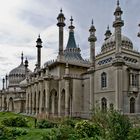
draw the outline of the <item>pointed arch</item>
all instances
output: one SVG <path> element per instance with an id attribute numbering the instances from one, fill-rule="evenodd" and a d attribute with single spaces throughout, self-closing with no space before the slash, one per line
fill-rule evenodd
<path id="1" fill-rule="evenodd" d="M 13 98 L 11 96 L 9 99 L 8 110 L 12 112 L 13 110 L 14 112 L 14 105 Z"/>
<path id="2" fill-rule="evenodd" d="M 45 112 L 46 99 L 46 93 L 44 89 L 42 99 L 42 111 Z"/>
<path id="3" fill-rule="evenodd" d="M 107 100 L 104 96 L 101 100 L 101 108 L 103 112 L 106 112 L 107 110 Z"/>
<path id="4" fill-rule="evenodd" d="M 37 113 L 39 113 L 40 101 L 40 90 L 38 93 L 38 100 L 37 98 L 38 102 L 37 109 Z"/>
<path id="5" fill-rule="evenodd" d="M 52 89 L 50 93 L 50 101 L 49 106 L 50 114 L 55 115 L 55 116 L 58 115 L 58 98 L 57 91 L 54 89 Z"/>
<path id="6" fill-rule="evenodd" d="M 36 113 L 36 107 L 37 109 L 36 100 L 36 91 L 34 94 L 34 113 Z"/>
<path id="7" fill-rule="evenodd" d="M 29 93 L 27 93 L 27 113 L 29 113 Z"/>
<path id="8" fill-rule="evenodd" d="M 61 115 L 64 116 L 65 116 L 65 90 L 63 89 L 61 93 Z"/>
<path id="9" fill-rule="evenodd" d="M 130 113 L 135 113 L 135 99 L 136 98 L 132 97 L 130 99 Z"/>

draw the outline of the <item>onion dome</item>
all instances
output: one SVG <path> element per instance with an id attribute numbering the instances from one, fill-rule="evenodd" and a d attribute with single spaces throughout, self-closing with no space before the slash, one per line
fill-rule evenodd
<path id="1" fill-rule="evenodd" d="M 107 52 L 115 48 L 116 41 L 115 40 L 115 34 L 112 35 L 106 40 L 105 41 L 103 44 L 101 48 L 101 52 Z M 131 40 L 127 37 L 123 35 L 122 35 L 121 39 L 122 37 L 122 46 L 121 47 L 123 48 L 132 50 L 133 48 L 133 44 Z"/>
<path id="2" fill-rule="evenodd" d="M 75 27 L 73 25 L 73 19 L 72 16 L 70 20 L 71 24 L 69 27 L 70 31 L 69 29 L 69 36 L 67 45 L 65 50 L 64 51 L 64 55 L 66 60 L 83 60 L 83 58 L 81 56 L 80 51 L 81 51 L 79 47 L 77 47 L 74 35 L 74 29 Z"/>
<path id="3" fill-rule="evenodd" d="M 65 17 L 63 13 L 62 14 L 62 9 L 61 9 L 59 14 L 57 18 L 58 21 L 57 26 L 60 27 L 64 27 L 65 25 L 64 20 L 65 22 Z"/>
<path id="4" fill-rule="evenodd" d="M 17 67 L 10 71 L 9 76 L 9 86 L 18 86 L 20 82 L 24 80 L 26 76 L 25 75 L 25 67 L 23 63 L 23 54 L 22 52 L 21 59 L 21 64 Z M 30 71 L 29 68 L 28 71 Z"/>
<path id="5" fill-rule="evenodd" d="M 112 34 L 109 28 L 109 26 L 108 26 L 106 31 L 104 35 L 105 35 L 105 39 L 103 40 L 107 40 Z"/>

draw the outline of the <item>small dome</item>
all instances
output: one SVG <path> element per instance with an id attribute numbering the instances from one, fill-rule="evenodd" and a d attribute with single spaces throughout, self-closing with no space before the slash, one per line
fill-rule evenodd
<path id="1" fill-rule="evenodd" d="M 116 41 L 115 40 L 115 34 L 114 34 L 110 36 L 111 37 L 106 40 L 105 41 L 102 46 L 101 48 L 101 52 L 106 52 L 115 48 Z M 122 47 L 127 49 L 131 49 L 132 51 L 133 47 L 133 44 L 131 40 L 127 37 L 123 35 L 122 36 Z"/>

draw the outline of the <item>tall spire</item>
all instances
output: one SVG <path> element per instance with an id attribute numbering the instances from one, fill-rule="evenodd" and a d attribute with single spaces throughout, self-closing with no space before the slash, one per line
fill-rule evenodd
<path id="1" fill-rule="evenodd" d="M 69 31 L 69 36 L 67 46 L 66 48 L 77 48 L 74 35 L 74 29 L 75 27 L 73 25 L 73 19 L 71 15 L 70 22 L 70 26 L 67 28 L 71 29 Z"/>
<path id="2" fill-rule="evenodd" d="M 63 39 L 64 41 L 63 36 L 63 29 L 65 25 L 65 17 L 63 13 L 62 14 L 62 9 L 60 9 L 60 12 L 57 18 L 58 22 L 57 25 L 59 28 L 59 55 L 58 53 L 59 58 L 61 58 L 63 54 Z"/>
<path id="3" fill-rule="evenodd" d="M 40 34 L 39 34 L 36 42 L 37 44 L 36 43 L 37 51 L 37 68 L 40 68 L 41 64 L 41 51 L 42 45 L 42 41 L 40 37 Z"/>
<path id="4" fill-rule="evenodd" d="M 73 19 L 71 15 L 70 22 L 70 27 L 69 25 L 70 32 L 73 32 L 73 30 L 75 27 L 73 25 Z"/>
<path id="5" fill-rule="evenodd" d="M 24 59 L 23 55 L 23 51 L 21 54 L 21 64 L 23 64 L 23 59 Z"/>
<path id="6" fill-rule="evenodd" d="M 139 31 L 137 36 L 140 38 L 140 29 Z M 139 28 L 140 28 L 140 24 L 138 24 Z"/>
<path id="7" fill-rule="evenodd" d="M 96 30 L 93 24 L 93 20 L 92 18 L 91 26 L 89 30 L 90 34 L 89 38 L 88 39 L 89 43 L 90 41 L 90 59 L 91 67 L 95 67 L 95 43 L 97 40 L 96 36 L 95 35 Z"/>
<path id="8" fill-rule="evenodd" d="M 114 13 L 115 19 L 114 23 L 113 21 L 113 26 L 115 29 L 115 35 L 116 49 L 116 57 L 120 57 L 121 51 L 121 47 L 122 43 L 121 40 L 121 36 L 122 32 L 121 34 L 122 30 L 121 32 L 122 28 L 121 30 L 122 26 L 124 26 L 124 22 L 121 17 L 121 16 L 123 13 L 122 9 L 121 11 L 119 0 L 117 0 L 117 6 Z"/>
<path id="9" fill-rule="evenodd" d="M 107 27 L 107 29 L 104 35 L 105 35 L 105 39 L 103 40 L 107 40 L 112 34 L 109 28 L 109 24 Z"/>

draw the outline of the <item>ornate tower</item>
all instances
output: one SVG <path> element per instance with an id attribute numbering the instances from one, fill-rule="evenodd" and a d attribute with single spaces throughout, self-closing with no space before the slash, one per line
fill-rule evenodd
<path id="1" fill-rule="evenodd" d="M 107 29 L 104 35 L 105 35 L 105 39 L 103 40 L 107 40 L 112 34 L 109 28 L 109 24 L 107 28 Z"/>
<path id="2" fill-rule="evenodd" d="M 139 31 L 137 36 L 140 38 L 140 31 Z M 138 26 L 140 27 L 140 23 Z"/>
<path id="3" fill-rule="evenodd" d="M 65 18 L 63 12 L 62 14 L 62 10 L 61 8 L 60 13 L 57 18 L 58 22 L 57 25 L 59 28 L 59 54 L 58 54 L 60 58 L 61 58 L 61 57 L 63 54 L 63 29 L 65 25 L 64 20 L 65 22 Z"/>
<path id="4" fill-rule="evenodd" d="M 28 62 L 27 57 L 24 63 L 25 63 L 25 75 L 27 78 L 28 70 Z"/>
<path id="5" fill-rule="evenodd" d="M 89 105 L 90 108 L 89 109 L 90 111 L 93 110 L 94 106 L 95 108 L 94 93 L 94 79 L 95 65 L 95 43 L 97 39 L 95 35 L 95 32 L 96 30 L 93 24 L 93 20 L 92 19 L 92 24 L 89 30 L 90 34 L 90 35 L 88 39 L 88 40 L 90 43 L 90 61 L 91 65 L 89 70 L 90 76 L 90 107 Z"/>
<path id="6" fill-rule="evenodd" d="M 37 68 L 40 69 L 41 63 L 41 51 L 42 45 L 42 41 L 40 37 L 40 35 L 39 35 L 36 42 L 37 43 L 36 48 L 37 46 Z"/>
<path id="7" fill-rule="evenodd" d="M 115 29 L 115 36 L 116 46 L 115 59 L 114 59 L 112 64 L 115 68 L 114 75 L 115 82 L 114 80 L 115 86 L 115 106 L 116 110 L 123 111 L 123 67 L 125 63 L 121 55 L 121 49 L 122 45 L 121 36 L 121 28 L 124 24 L 123 20 L 121 18 L 122 13 L 123 13 L 119 5 L 119 0 L 117 0 L 117 7 L 114 13 L 115 17 L 115 21 L 113 22 L 113 26 Z"/>
<path id="8" fill-rule="evenodd" d="M 117 0 L 117 7 L 114 13 L 115 17 L 115 21 L 113 22 L 113 26 L 115 29 L 115 33 L 116 47 L 116 57 L 119 57 L 121 53 L 121 27 L 124 26 L 124 22 L 121 18 L 121 16 L 123 13 L 123 12 L 120 7 L 119 4 L 119 0 Z"/>
<path id="9" fill-rule="evenodd" d="M 91 67 L 95 67 L 95 43 L 97 40 L 96 35 L 95 37 L 95 32 L 96 30 L 93 24 L 93 20 L 92 19 L 92 24 L 89 30 L 90 34 L 89 38 L 88 39 L 89 43 L 90 41 L 90 59 Z"/>

